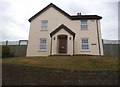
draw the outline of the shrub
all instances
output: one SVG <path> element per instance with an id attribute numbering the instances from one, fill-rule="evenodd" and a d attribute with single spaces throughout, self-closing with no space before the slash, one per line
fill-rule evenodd
<path id="1" fill-rule="evenodd" d="M 2 58 L 2 45 L 0 45 L 0 58 Z"/>
<path id="2" fill-rule="evenodd" d="M 8 46 L 2 46 L 2 58 L 6 58 L 10 56 L 10 50 Z"/>

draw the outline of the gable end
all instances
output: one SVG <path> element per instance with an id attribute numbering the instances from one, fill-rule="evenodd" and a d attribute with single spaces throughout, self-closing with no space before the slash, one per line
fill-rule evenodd
<path id="1" fill-rule="evenodd" d="M 75 37 L 75 33 L 69 29 L 69 28 L 62 24 L 63 25 L 61 25 L 56 29 L 50 33 L 50 37 L 51 37 L 56 33 L 62 29 L 66 30 L 68 32 L 72 35 L 74 36 L 72 37 Z"/>
<path id="2" fill-rule="evenodd" d="M 67 17 L 70 18 L 70 15 L 66 13 L 66 12 L 62 10 L 52 3 L 50 3 L 50 4 L 37 13 L 32 17 L 28 20 L 30 22 L 38 16 L 47 10 L 51 7 L 52 7 L 60 12 Z"/>

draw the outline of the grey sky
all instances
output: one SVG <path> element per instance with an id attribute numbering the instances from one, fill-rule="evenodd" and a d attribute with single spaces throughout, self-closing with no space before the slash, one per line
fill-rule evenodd
<path id="1" fill-rule="evenodd" d="M 114 40 L 118 39 L 118 3 L 116 3 L 120 0 L 0 0 L 0 41 L 11 40 L 15 41 L 18 40 L 24 40 L 28 39 L 29 34 L 29 30 L 30 24 L 28 21 L 28 19 L 41 10 L 46 6 L 52 2 L 54 4 L 60 8 L 68 13 L 68 14 L 73 15 L 77 14 L 79 12 L 86 15 L 86 14 L 97 15 L 102 16 L 103 18 L 101 21 L 102 38 L 105 39 L 109 39 Z"/>
<path id="2" fill-rule="evenodd" d="M 118 38 L 120 41 L 120 2 L 119 0 L 118 7 L 118 25 L 119 23 L 118 28 Z"/>

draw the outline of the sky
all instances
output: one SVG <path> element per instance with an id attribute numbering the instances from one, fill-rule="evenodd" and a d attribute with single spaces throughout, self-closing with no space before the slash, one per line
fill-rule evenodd
<path id="1" fill-rule="evenodd" d="M 118 1 L 120 0 L 0 0 L 0 41 L 6 41 L 6 40 L 10 41 L 27 40 L 28 40 L 29 34 L 30 24 L 28 21 L 28 19 L 34 15 L 45 7 L 52 2 L 54 4 L 66 12 L 71 15 L 75 15 L 79 12 L 83 15 L 98 15 L 103 17 L 101 21 L 101 28 L 102 38 L 104 39 L 113 40 L 117 40 L 118 38 Z"/>

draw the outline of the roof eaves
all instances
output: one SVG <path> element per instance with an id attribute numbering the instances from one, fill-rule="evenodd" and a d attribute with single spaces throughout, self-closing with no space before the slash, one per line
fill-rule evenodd
<path id="1" fill-rule="evenodd" d="M 78 15 L 80 16 L 76 15 L 75 16 L 71 16 L 71 19 L 74 20 L 87 19 L 102 19 L 102 17 L 101 16 L 93 15 Z"/>
<path id="2" fill-rule="evenodd" d="M 51 7 L 52 7 L 57 10 L 70 19 L 71 19 L 71 16 L 69 14 L 62 10 L 58 7 L 52 3 L 50 3 L 50 4 L 37 13 L 28 20 L 30 22 L 34 19 L 39 15 L 44 12 Z"/>
<path id="3" fill-rule="evenodd" d="M 30 22 L 34 19 L 39 15 L 45 11 L 54 4 L 50 3 L 50 4 L 41 10 L 33 16 L 28 20 Z"/>
<path id="4" fill-rule="evenodd" d="M 28 20 L 30 22 L 38 16 L 44 12 L 51 7 L 52 7 L 57 10 L 70 19 L 73 20 L 87 19 L 102 19 L 102 17 L 97 15 L 77 15 L 71 16 L 67 13 L 52 3 L 50 3 L 50 4 L 37 13 Z"/>
<path id="5" fill-rule="evenodd" d="M 61 25 L 53 31 L 50 33 L 50 37 L 51 37 L 60 30 L 63 29 L 70 33 L 72 35 L 74 36 L 72 37 L 75 37 L 75 33 L 69 29 L 69 28 L 62 24 L 63 25 Z"/>

